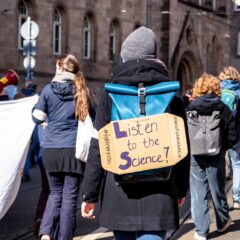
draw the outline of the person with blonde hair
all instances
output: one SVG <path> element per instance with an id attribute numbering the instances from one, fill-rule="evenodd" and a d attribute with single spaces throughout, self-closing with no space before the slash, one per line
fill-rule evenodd
<path id="1" fill-rule="evenodd" d="M 231 66 L 227 66 L 223 68 L 219 74 L 218 77 L 221 81 L 227 80 L 240 81 L 240 77 L 239 73 L 237 69 Z M 223 83 L 222 81 L 221 86 Z"/>
<path id="2" fill-rule="evenodd" d="M 80 71 L 77 59 L 72 55 L 66 55 L 59 58 L 56 63 L 56 73 L 50 84 L 47 84 L 42 91 L 38 101 L 33 111 L 33 119 L 36 124 L 42 124 L 47 118 L 48 126 L 46 130 L 45 135 L 42 158 L 47 174 L 50 188 L 50 192 L 40 227 L 39 235 L 42 240 L 69 240 L 73 238 L 76 225 L 76 216 L 77 204 L 80 182 L 84 172 L 85 163 L 75 158 L 75 150 L 77 130 L 78 120 L 84 121 L 90 110 L 90 98 L 89 91 L 86 85 L 83 75 Z"/>
<path id="3" fill-rule="evenodd" d="M 231 93 L 235 94 L 236 98 L 235 106 L 232 110 L 236 120 L 236 127 L 238 134 L 240 130 L 240 121 L 239 123 L 240 115 L 239 117 L 240 111 L 240 101 L 239 103 L 240 95 L 240 75 L 237 69 L 231 66 L 228 66 L 223 68 L 221 72 L 219 73 L 219 77 L 221 81 L 221 88 L 223 92 L 223 95 L 226 90 Z M 228 165 L 227 172 L 231 172 L 232 169 L 233 183 L 232 187 L 233 201 L 233 208 L 236 209 L 240 209 L 240 154 L 240 138 L 238 138 L 238 142 L 230 149 L 226 155 L 226 168 Z"/>
<path id="4" fill-rule="evenodd" d="M 210 190 L 215 212 L 217 229 L 220 232 L 226 231 L 231 223 L 231 219 L 229 215 L 229 209 L 225 192 L 225 161 L 224 156 L 227 149 L 233 146 L 236 141 L 235 123 L 231 111 L 220 99 L 221 95 L 220 80 L 214 76 L 204 73 L 194 84 L 192 95 L 193 99 L 187 107 L 187 112 L 189 132 L 192 157 L 191 156 L 190 178 L 191 210 L 192 218 L 196 229 L 194 239 L 199 240 L 206 240 L 209 232 L 210 220 L 208 202 L 208 190 Z M 219 117 L 219 131 L 222 138 L 219 138 L 220 146 L 219 152 L 217 152 L 213 155 L 209 154 L 196 154 L 193 150 L 193 144 L 195 140 L 200 135 L 192 137 L 191 132 L 192 125 L 190 125 L 192 117 L 192 114 L 203 117 L 198 119 L 203 119 L 207 116 L 212 116 L 216 113 Z M 209 128 L 206 125 L 205 131 Z M 211 134 L 212 132 L 207 132 L 207 134 Z"/>

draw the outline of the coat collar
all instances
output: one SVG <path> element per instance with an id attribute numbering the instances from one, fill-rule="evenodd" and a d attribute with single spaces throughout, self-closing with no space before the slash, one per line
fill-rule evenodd
<path id="1" fill-rule="evenodd" d="M 146 60 L 143 59 L 139 60 L 133 60 L 118 64 L 113 70 L 111 74 L 111 81 L 114 83 L 119 83 L 129 85 L 135 85 L 138 83 L 142 82 L 146 84 L 147 85 L 155 84 L 161 82 L 170 81 L 166 67 L 160 62 L 152 60 L 153 59 Z"/>

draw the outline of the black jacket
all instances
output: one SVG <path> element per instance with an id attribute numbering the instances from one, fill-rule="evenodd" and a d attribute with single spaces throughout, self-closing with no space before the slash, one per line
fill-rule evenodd
<path id="1" fill-rule="evenodd" d="M 220 126 L 221 130 L 222 138 L 221 146 L 223 151 L 224 151 L 230 148 L 236 143 L 237 139 L 237 135 L 235 123 L 236 123 L 234 118 L 233 117 L 232 112 L 229 107 L 222 102 L 220 98 L 215 95 L 211 94 L 208 94 L 197 98 L 190 103 L 187 108 L 187 111 L 192 111 L 194 110 L 203 115 L 208 115 L 210 114 L 214 111 L 219 111 L 220 113 L 220 120 L 221 118 Z"/>
<path id="2" fill-rule="evenodd" d="M 97 202 L 100 194 L 101 206 L 100 222 L 102 226 L 106 227 L 113 230 L 126 230 L 130 231 L 143 230 L 160 230 L 177 229 L 179 220 L 177 199 L 186 196 L 189 185 L 189 173 L 190 159 L 189 155 L 183 160 L 173 167 L 170 180 L 154 182 L 119 185 L 115 182 L 113 174 L 105 171 L 101 168 L 98 140 L 92 139 L 82 188 L 83 196 L 83 200 L 87 202 Z M 135 85 L 139 82 L 143 82 L 147 85 L 158 83 L 162 81 L 169 81 L 167 73 L 164 67 L 160 64 L 150 60 L 134 60 L 116 66 L 112 74 L 112 82 L 131 85 Z M 103 92 L 98 107 L 95 122 L 95 128 L 99 130 L 111 121 L 111 100 L 106 92 Z M 182 102 L 177 96 L 172 100 L 170 108 L 172 113 L 182 117 L 186 124 L 185 111 Z"/>

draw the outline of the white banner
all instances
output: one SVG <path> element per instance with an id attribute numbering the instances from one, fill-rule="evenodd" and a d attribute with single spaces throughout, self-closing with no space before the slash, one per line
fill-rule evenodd
<path id="1" fill-rule="evenodd" d="M 31 136 L 35 125 L 32 119 L 32 109 L 37 101 L 38 96 L 36 95 L 32 97 L 27 97 L 22 99 L 10 101 L 6 101 L 0 102 L 0 220 L 4 216 L 14 201 L 17 195 L 20 186 L 22 174 L 29 146 Z"/>

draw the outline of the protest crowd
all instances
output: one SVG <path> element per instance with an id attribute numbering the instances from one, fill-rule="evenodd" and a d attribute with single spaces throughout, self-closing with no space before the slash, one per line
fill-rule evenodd
<path id="1" fill-rule="evenodd" d="M 11 183 L 6 190 L 6 183 L 0 183 L 0 219 L 4 217 L 16 197 L 20 184 L 31 180 L 31 166 L 37 164 L 41 175 L 41 190 L 35 215 L 35 238 L 42 240 L 72 240 L 76 229 L 77 205 L 81 200 L 81 215 L 90 221 L 96 219 L 96 205 L 100 203 L 100 225 L 112 231 L 115 240 L 165 240 L 169 230 L 179 229 L 179 209 L 184 205 L 186 196 L 190 194 L 192 219 L 195 229 L 192 239 L 201 240 L 208 239 L 210 232 L 209 198 L 213 203 L 217 230 L 220 235 L 228 231 L 232 221 L 229 211 L 231 205 L 236 212 L 240 209 L 240 143 L 239 139 L 240 115 L 240 75 L 237 69 L 231 66 L 224 66 L 217 76 L 204 72 L 196 79 L 192 88 L 182 93 L 180 83 L 170 78 L 166 65 L 157 55 L 156 36 L 152 30 L 142 26 L 131 32 L 122 43 L 119 63 L 115 65 L 109 78 L 111 82 L 105 84 L 97 100 L 88 88 L 83 72 L 76 57 L 70 54 L 59 57 L 56 62 L 56 73 L 47 85 L 39 92 L 35 83 L 29 83 L 19 91 L 18 86 L 18 75 L 12 69 L 0 81 L 0 111 L 24 111 L 21 130 L 12 119 L 10 127 L 18 129 L 11 138 L 17 138 L 19 151 L 12 150 L 11 156 L 3 156 L 12 159 L 6 169 L 12 169 L 11 179 L 6 180 Z M 225 190 L 225 182 L 232 179 L 232 202 L 228 202 Z M 27 129 L 24 134 L 25 138 L 21 139 L 22 129 Z M 17 157 L 19 159 L 14 169 L 13 163 Z M 82 195 L 79 200 L 79 191 Z M 13 154 L 18 151 L 18 156 Z"/>

